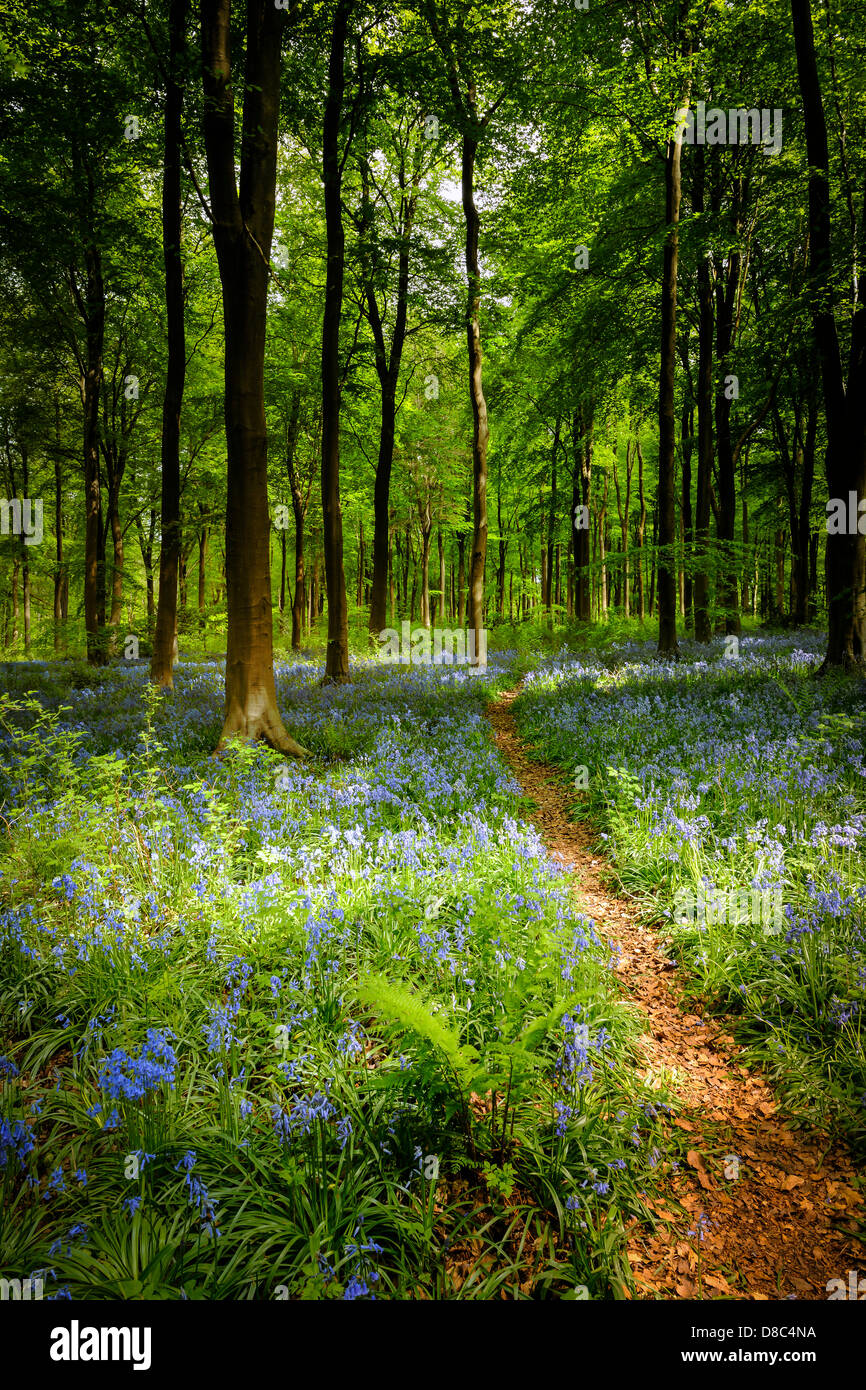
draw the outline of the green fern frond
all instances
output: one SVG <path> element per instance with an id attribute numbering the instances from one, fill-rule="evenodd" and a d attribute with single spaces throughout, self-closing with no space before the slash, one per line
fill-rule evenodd
<path id="1" fill-rule="evenodd" d="M 394 984 L 381 976 L 371 975 L 365 977 L 356 988 L 357 997 L 366 1007 L 422 1037 L 444 1054 L 456 1069 L 461 1070 L 466 1064 L 458 1036 L 438 1019 L 424 999 L 404 986 Z"/>

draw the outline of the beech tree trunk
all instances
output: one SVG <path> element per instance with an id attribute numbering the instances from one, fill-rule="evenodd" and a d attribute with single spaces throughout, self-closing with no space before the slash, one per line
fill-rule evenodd
<path id="1" fill-rule="evenodd" d="M 59 653 L 63 644 L 62 634 L 64 619 L 63 607 L 65 574 L 63 544 L 62 519 L 62 473 L 59 451 L 54 460 L 55 492 L 55 558 L 53 611 L 54 633 L 54 650 Z M 56 401 L 57 441 L 59 448 L 59 397 Z"/>
<path id="2" fill-rule="evenodd" d="M 581 408 L 572 415 L 573 465 L 572 523 L 574 554 L 575 613 L 579 620 L 590 621 L 592 616 L 592 594 L 590 578 L 590 532 L 588 522 L 591 497 L 592 443 L 592 418 L 586 416 Z M 586 513 L 579 512 L 579 508 L 586 508 Z M 584 520 L 588 521 L 586 526 L 579 524 Z"/>
<path id="3" fill-rule="evenodd" d="M 473 497 L 472 501 L 473 531 L 469 568 L 468 623 L 475 631 L 476 654 L 483 650 L 481 634 L 484 622 L 484 585 L 488 531 L 487 492 L 487 454 L 489 438 L 487 407 L 483 391 L 483 363 L 480 326 L 481 281 L 479 255 L 480 218 L 475 200 L 475 170 L 480 132 L 485 128 L 498 102 L 483 117 L 479 114 L 475 80 L 452 48 L 451 39 L 442 32 L 435 4 L 428 1 L 424 7 L 434 38 L 444 58 L 456 119 L 461 130 L 461 191 L 465 225 L 465 261 L 467 277 L 466 322 L 470 395 L 473 419 Z M 465 81 L 465 93 L 460 83 L 463 76 Z"/>
<path id="4" fill-rule="evenodd" d="M 342 181 L 339 138 L 344 89 L 344 60 L 349 14 L 354 0 L 338 0 L 334 15 L 328 71 L 328 88 L 323 127 L 323 167 L 327 260 L 322 339 L 322 461 L 321 476 L 325 570 L 328 610 L 328 634 L 324 682 L 345 683 L 349 678 L 348 647 L 348 613 L 343 557 L 343 535 L 340 493 L 340 407 L 339 340 L 344 278 L 344 235 L 341 199 Z"/>
<path id="5" fill-rule="evenodd" d="M 661 294 L 661 353 L 658 400 L 659 440 L 658 532 L 659 546 L 657 594 L 659 621 L 658 653 L 665 656 L 679 655 L 677 636 L 677 592 L 675 474 L 675 387 L 677 291 L 681 178 L 682 128 L 668 139 L 665 159 L 666 227 Z"/>
<path id="6" fill-rule="evenodd" d="M 84 605 L 87 657 L 90 664 L 99 665 L 107 662 L 107 653 L 100 628 L 100 614 L 104 607 L 104 599 L 100 599 L 101 580 L 105 577 L 100 565 L 102 515 L 99 452 L 99 408 L 102 385 L 105 314 L 105 295 L 100 252 L 95 242 L 86 249 L 86 306 L 84 315 L 87 349 L 85 374 L 82 388 L 84 427 L 83 443 L 85 498 L 85 560 Z"/>
<path id="7" fill-rule="evenodd" d="M 827 438 L 825 469 L 830 498 L 847 500 L 849 491 L 856 491 L 858 502 L 866 495 L 866 276 L 860 274 L 851 330 L 848 375 L 845 380 L 833 303 L 832 223 L 827 130 L 815 51 L 810 0 L 792 0 L 791 6 L 799 82 L 803 102 L 809 177 L 809 262 L 810 298 L 815 336 L 821 363 Z M 866 536 L 827 533 L 825 563 L 828 605 L 828 645 L 821 671 L 862 663 L 866 646 Z M 861 222 L 866 218 L 866 193 Z"/>
<path id="8" fill-rule="evenodd" d="M 384 327 L 372 272 L 368 277 L 366 287 L 367 316 L 374 338 L 375 363 L 380 385 L 381 412 L 379 449 L 374 490 L 373 566 L 369 621 L 369 632 L 376 635 L 387 626 L 386 611 L 390 541 L 389 499 L 395 435 L 396 395 L 407 326 L 410 256 L 410 244 L 421 173 L 421 143 L 420 138 L 416 148 L 411 185 L 406 186 L 405 154 L 401 152 L 399 173 L 401 196 L 394 232 L 399 239 L 395 315 L 389 352 L 386 346 Z M 361 170 L 365 181 L 365 198 L 368 194 L 369 173 L 365 163 Z"/>
<path id="9" fill-rule="evenodd" d="M 718 383 L 715 400 L 716 437 L 718 461 L 719 508 L 717 529 L 720 553 L 719 592 L 726 633 L 738 633 L 741 628 L 738 599 L 737 564 L 733 545 L 736 528 L 736 460 L 731 431 L 731 414 L 733 398 L 727 383 L 729 359 L 733 345 L 737 298 L 741 273 L 741 255 L 734 248 L 729 255 L 727 268 L 720 267 L 716 275 L 717 324 L 716 333 Z M 739 232 L 739 202 L 735 195 L 735 218 Z"/>
<path id="10" fill-rule="evenodd" d="M 180 421 L 185 379 L 186 352 L 185 341 L 183 270 L 181 254 L 182 215 L 181 162 L 181 126 L 184 92 L 181 66 L 185 59 L 188 0 L 169 0 L 169 57 L 164 116 L 164 167 L 162 197 L 162 227 L 167 325 L 167 363 L 162 415 L 160 545 L 159 585 L 151 667 L 151 682 L 161 689 L 173 688 L 172 657 L 177 622 L 178 563 L 180 546 Z"/>
<path id="11" fill-rule="evenodd" d="M 637 570 L 639 618 L 642 624 L 645 619 L 644 556 L 646 524 L 646 505 L 644 489 L 643 457 L 639 438 L 636 442 L 638 466 L 639 505 L 640 509 L 637 530 L 638 566 Z"/>
<path id="12" fill-rule="evenodd" d="M 243 117 L 240 157 L 240 192 L 235 177 L 234 116 L 230 45 L 230 0 L 201 0 L 204 83 L 204 126 L 214 237 L 223 295 L 225 338 L 225 414 L 228 463 L 226 530 L 227 647 L 225 715 L 220 747 L 230 738 L 262 739 L 284 753 L 303 757 L 306 751 L 287 733 L 277 707 L 274 677 L 266 420 L 264 406 L 264 357 L 269 261 L 274 219 L 283 13 L 267 0 L 247 0 Z"/>
<path id="13" fill-rule="evenodd" d="M 480 330 L 480 266 L 478 257 L 480 221 L 474 197 L 474 177 L 477 143 L 469 134 L 464 134 L 462 153 L 462 196 L 466 224 L 467 312 L 467 339 L 471 401 L 473 417 L 473 534 L 469 578 L 469 627 L 475 630 L 476 655 L 484 649 L 481 634 L 483 627 L 484 585 L 488 528 L 487 503 L 487 454 L 489 431 L 486 402 L 483 392 L 481 335 Z M 471 113 L 475 119 L 474 86 L 470 86 L 468 97 Z"/>

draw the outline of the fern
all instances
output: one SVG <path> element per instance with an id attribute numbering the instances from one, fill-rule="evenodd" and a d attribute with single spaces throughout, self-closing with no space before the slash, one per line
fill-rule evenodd
<path id="1" fill-rule="evenodd" d="M 476 1054 L 473 1048 L 461 1046 L 459 1036 L 445 1025 L 432 1011 L 423 997 L 378 975 L 365 976 L 356 988 L 356 996 L 362 1004 L 428 1041 L 435 1048 L 445 1055 L 457 1074 L 463 1076 Z"/>

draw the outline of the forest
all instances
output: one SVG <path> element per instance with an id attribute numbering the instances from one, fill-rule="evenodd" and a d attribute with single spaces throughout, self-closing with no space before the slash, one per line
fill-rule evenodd
<path id="1" fill-rule="evenodd" d="M 816 1327 L 817 1303 L 866 1299 L 866 864 L 866 0 L 198 0 L 6 0 L 0 42 L 0 1301 L 178 1304 L 314 1301 L 595 1301 L 625 1329 L 625 1304 L 683 1305 L 676 1359 L 696 1318 Z M 51 1362 L 100 1358 L 98 1328 L 52 1342 Z"/>

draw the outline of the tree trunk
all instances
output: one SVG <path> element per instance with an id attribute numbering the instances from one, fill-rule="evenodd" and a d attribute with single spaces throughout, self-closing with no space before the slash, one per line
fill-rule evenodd
<path id="1" fill-rule="evenodd" d="M 292 611 L 292 636 L 291 641 L 292 649 L 298 652 L 301 648 L 302 625 L 305 603 L 305 581 L 304 530 L 305 515 L 298 502 L 294 507 L 295 531 L 295 590 Z"/>
<path id="2" fill-rule="evenodd" d="M 715 401 L 715 412 L 718 461 L 719 508 L 717 530 L 720 554 L 719 592 L 726 633 L 735 634 L 741 630 L 738 600 L 737 565 L 734 547 L 736 524 L 736 463 L 731 434 L 731 414 L 733 398 L 727 384 L 729 358 L 733 346 L 737 296 L 739 291 L 741 270 L 741 257 L 738 250 L 730 250 L 727 267 L 718 273 L 716 293 L 717 307 L 717 324 L 716 337 L 718 382 Z M 735 200 L 735 215 L 739 234 L 739 203 Z"/>
<path id="3" fill-rule="evenodd" d="M 821 362 L 827 438 L 825 469 L 830 498 L 847 501 L 849 492 L 855 491 L 858 503 L 866 493 L 866 275 L 860 274 L 851 332 L 848 378 L 845 382 L 833 305 L 832 219 L 827 131 L 815 51 L 810 0 L 791 0 L 791 5 L 799 83 L 803 100 L 809 180 L 809 274 L 814 331 Z M 864 575 L 866 571 L 866 537 L 846 531 L 826 537 L 825 568 L 828 604 L 828 645 L 821 671 L 834 666 L 846 667 L 862 662 L 866 640 L 866 607 L 864 603 Z"/>
<path id="4" fill-rule="evenodd" d="M 694 583 L 693 592 L 695 641 L 708 644 L 713 637 L 709 606 L 710 577 L 709 568 L 710 489 L 712 480 L 714 450 L 713 439 L 713 358 L 714 310 L 710 258 L 707 252 L 701 255 L 698 267 L 698 289 L 699 311 L 698 334 L 697 408 L 698 420 L 697 449 L 698 457 L 694 537 Z M 704 211 L 704 186 L 705 170 L 704 147 L 699 145 L 695 147 L 695 167 L 692 202 L 694 214 L 700 217 Z"/>
<path id="5" fill-rule="evenodd" d="M 206 605 L 206 571 L 208 536 L 208 527 L 203 523 L 200 528 L 198 540 L 199 551 L 198 570 L 198 589 L 197 600 L 199 616 L 203 621 Z"/>
<path id="6" fill-rule="evenodd" d="M 180 544 L 180 423 L 186 368 L 183 272 L 181 252 L 182 224 L 182 189 L 181 185 L 183 86 L 182 66 L 185 59 L 188 0 L 169 0 L 169 58 L 164 110 L 164 166 L 162 196 L 162 229 L 167 327 L 167 366 L 162 415 L 159 591 L 150 674 L 152 683 L 163 690 L 173 687 L 172 657 L 177 625 L 178 567 Z"/>
<path id="7" fill-rule="evenodd" d="M 277 707 L 274 677 L 266 423 L 264 405 L 264 358 L 269 259 L 274 220 L 280 76 L 280 50 L 284 16 L 267 0 L 247 0 L 243 122 L 240 157 L 240 195 L 235 177 L 234 100 L 231 82 L 230 0 L 202 0 L 202 50 L 204 74 L 204 125 L 214 237 L 223 295 L 225 338 L 225 411 L 228 472 L 226 527 L 226 577 L 228 618 L 225 716 L 220 746 L 232 737 L 261 738 L 287 754 L 302 756 L 306 753 L 286 731 Z"/>
<path id="8" fill-rule="evenodd" d="M 394 325 L 391 338 L 390 354 L 386 349 L 383 323 L 372 277 L 368 279 L 366 288 L 367 314 L 374 338 L 375 360 L 380 386 L 381 414 L 379 449 L 374 490 L 373 568 L 369 623 L 370 633 L 377 634 L 386 627 L 386 591 L 390 545 L 390 486 L 395 436 L 396 394 L 407 327 L 410 256 L 410 243 L 421 171 L 422 146 L 419 139 L 411 188 L 402 192 L 397 231 L 400 240 Z M 401 160 L 400 171 L 401 189 L 405 174 L 405 163 Z"/>
<path id="9" fill-rule="evenodd" d="M 446 606 L 446 570 L 443 532 L 440 524 L 437 533 L 437 539 L 439 563 L 439 590 L 438 611 L 437 615 L 440 628 L 445 626 L 447 621 Z"/>
<path id="10" fill-rule="evenodd" d="M 343 535 L 340 496 L 340 403 L 339 342 L 344 276 L 344 235 L 341 200 L 342 178 L 339 137 L 344 88 L 344 57 L 351 0 L 338 0 L 334 14 L 328 73 L 328 88 L 323 127 L 323 167 L 327 260 L 322 339 L 322 460 L 321 477 L 325 571 L 328 607 L 328 634 L 324 682 L 345 683 L 349 678 L 347 597 L 343 564 Z"/>
<path id="11" fill-rule="evenodd" d="M 547 521 L 546 585 L 544 592 L 544 604 L 550 615 L 554 599 L 554 585 L 553 581 L 557 499 L 557 457 L 559 445 L 561 422 L 557 416 L 552 447 L 551 464 L 551 489 L 550 504 Z"/>
<path id="12" fill-rule="evenodd" d="M 62 475 L 59 451 L 54 463 L 55 489 L 55 556 L 53 612 L 54 632 L 54 649 L 57 654 L 61 651 L 63 643 L 63 618 L 64 563 L 62 520 Z M 57 444 L 59 450 L 59 418 L 60 412 L 59 397 L 56 401 Z"/>
<path id="13" fill-rule="evenodd" d="M 470 389 L 473 419 L 473 534 L 469 576 L 469 627 L 475 630 L 475 650 L 477 655 L 484 649 L 481 634 L 483 623 L 484 584 L 488 528 L 487 505 L 487 454 L 489 431 L 486 401 L 483 393 L 481 337 L 480 332 L 480 267 L 478 255 L 480 221 L 474 197 L 474 178 L 477 143 L 469 133 L 464 132 L 462 146 L 462 195 L 466 229 L 465 259 L 467 274 L 467 337 Z M 474 116 L 474 86 L 470 86 L 469 96 L 470 110 Z"/>
<path id="14" fill-rule="evenodd" d="M 590 575 L 590 545 L 589 512 L 591 497 L 592 444 L 592 416 L 584 413 L 583 407 L 579 407 L 572 416 L 573 465 L 572 522 L 575 574 L 575 610 L 577 618 L 582 621 L 591 621 L 592 605 Z"/>
<path id="15" fill-rule="evenodd" d="M 646 529 L 646 506 L 644 488 L 643 457 L 639 438 L 636 442 L 638 466 L 639 505 L 640 509 L 637 532 L 638 564 L 637 574 L 638 584 L 639 618 L 642 624 L 645 619 L 644 562 L 645 533 Z"/>
<path id="16" fill-rule="evenodd" d="M 100 543 L 102 523 L 99 452 L 99 409 L 102 386 L 105 313 L 105 295 L 100 252 L 95 242 L 86 249 L 86 314 L 85 319 L 87 347 L 86 367 L 83 385 L 85 516 L 85 563 L 84 604 L 87 656 L 90 663 L 95 665 L 106 664 L 107 654 L 100 630 L 100 583 L 100 575 Z"/>
<path id="17" fill-rule="evenodd" d="M 679 655 L 677 636 L 677 591 L 675 477 L 675 386 L 677 291 L 680 207 L 681 203 L 681 161 L 683 130 L 679 128 L 668 140 L 665 159 L 666 227 L 661 295 L 661 352 L 658 399 L 659 439 L 658 525 L 659 529 L 658 592 L 659 629 L 658 652 L 665 657 Z"/>
<path id="18" fill-rule="evenodd" d="M 466 538 L 465 534 L 460 533 L 457 538 L 458 552 L 458 629 L 463 630 L 466 620 L 466 588 L 465 555 Z"/>

